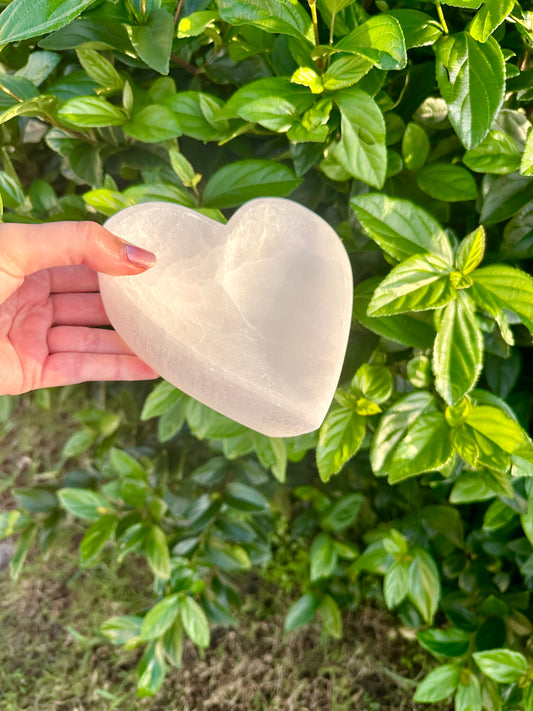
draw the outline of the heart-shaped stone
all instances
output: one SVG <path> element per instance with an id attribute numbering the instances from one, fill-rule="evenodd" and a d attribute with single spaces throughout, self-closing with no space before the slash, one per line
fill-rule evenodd
<path id="1" fill-rule="evenodd" d="M 293 436 L 319 428 L 331 403 L 340 374 L 350 328 L 352 301 L 352 273 L 346 251 L 333 229 L 324 220 L 306 208 L 283 198 L 254 199 L 240 208 L 225 226 L 188 208 L 160 202 L 139 204 L 121 211 L 108 220 L 106 227 L 117 235 L 157 254 L 157 265 L 138 276 L 113 277 L 100 274 L 100 285 L 105 308 L 114 328 L 133 351 L 165 379 L 204 404 L 249 427 L 270 436 Z"/>

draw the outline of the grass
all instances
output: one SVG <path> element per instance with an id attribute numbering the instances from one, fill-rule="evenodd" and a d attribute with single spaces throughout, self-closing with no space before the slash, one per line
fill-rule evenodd
<path id="1" fill-rule="evenodd" d="M 45 562 L 37 555 L 27 565 L 19 581 L 11 581 L 4 570 L 0 578 L 0 632 L 0 707 L 5 711 L 101 711 L 112 709 L 167 711 L 311 711 L 410 711 L 420 707 L 410 701 L 415 685 L 411 678 L 420 675 L 427 662 L 415 644 L 403 638 L 394 626 L 392 618 L 379 610 L 365 608 L 345 621 L 346 634 L 342 641 L 323 641 L 318 630 L 310 626 L 289 636 L 283 634 L 283 613 L 264 614 L 279 598 L 279 592 L 267 585 L 258 599 L 257 594 L 245 596 L 238 628 L 214 628 L 212 644 L 202 658 L 192 645 L 186 645 L 183 668 L 169 673 L 162 691 L 155 699 L 135 699 L 135 669 L 140 652 L 112 648 L 98 633 L 101 622 L 112 615 L 138 612 L 151 604 L 150 575 L 132 558 L 120 567 L 112 563 L 89 570 L 78 569 L 76 550 L 65 542 Z"/>
<path id="2" fill-rule="evenodd" d="M 98 633 L 101 622 L 113 615 L 141 613 L 152 605 L 151 576 L 143 562 L 129 557 L 120 565 L 111 558 L 92 569 L 79 569 L 77 547 L 82 529 L 75 523 L 52 548 L 47 559 L 34 548 L 18 581 L 11 581 L 6 570 L 0 572 L 0 707 L 3 711 L 106 711 L 114 709 L 140 711 L 385 711 L 444 710 L 450 706 L 418 706 L 412 703 L 413 690 L 432 664 L 415 643 L 402 635 L 394 618 L 377 608 L 362 608 L 345 620 L 343 640 L 323 640 L 317 627 L 309 626 L 287 636 L 283 632 L 283 617 L 292 600 L 275 586 L 254 574 L 240 580 L 244 602 L 238 613 L 240 626 L 233 628 L 214 627 L 211 646 L 201 656 L 191 644 L 185 645 L 183 669 L 169 672 L 161 692 L 154 699 L 136 699 L 136 667 L 141 651 L 114 648 Z M 13 486 L 37 485 L 55 478 L 63 444 L 79 426 L 73 413 L 83 405 L 87 390 L 55 391 L 41 410 L 32 399 L 23 398 L 0 432 L 0 510 L 14 506 L 10 491 Z"/>

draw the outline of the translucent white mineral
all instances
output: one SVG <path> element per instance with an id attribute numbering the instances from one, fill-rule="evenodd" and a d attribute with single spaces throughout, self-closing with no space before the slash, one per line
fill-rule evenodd
<path id="1" fill-rule="evenodd" d="M 134 352 L 171 383 L 208 406 L 249 427 L 270 436 L 293 436 L 319 428 L 331 403 L 340 374 L 348 338 L 352 304 L 352 274 L 348 257 L 336 233 L 326 222 L 305 207 L 286 199 L 266 198 L 249 201 L 235 213 L 226 226 L 183 206 L 158 202 L 144 203 L 123 210 L 110 218 L 105 226 L 117 235 L 157 254 L 157 265 L 139 276 L 114 277 L 99 275 L 104 306 L 115 329 Z"/>

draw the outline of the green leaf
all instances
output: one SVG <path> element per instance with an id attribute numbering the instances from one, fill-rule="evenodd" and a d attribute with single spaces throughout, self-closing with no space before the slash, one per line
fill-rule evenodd
<path id="1" fill-rule="evenodd" d="M 426 529 L 431 537 L 437 533 L 442 535 L 455 545 L 462 548 L 464 544 L 464 529 L 462 520 L 458 509 L 447 505 L 432 505 L 424 506 L 420 511 L 420 516 Z"/>
<path id="2" fill-rule="evenodd" d="M 484 372 L 491 390 L 499 397 L 506 398 L 516 384 L 522 368 L 522 360 L 518 351 L 512 350 L 509 358 L 505 359 L 497 357 L 490 354 L 486 354 L 485 361 L 485 368 Z"/>
<path id="3" fill-rule="evenodd" d="M 129 642 L 140 637 L 141 626 L 143 622 L 143 618 L 138 616 L 116 616 L 108 619 L 100 626 L 100 631 L 113 645 L 125 645 Z"/>
<path id="4" fill-rule="evenodd" d="M 133 185 L 124 190 L 123 197 L 129 200 L 131 204 L 136 204 L 144 202 L 151 202 L 155 201 L 172 202 L 188 207 L 195 208 L 196 204 L 190 193 L 176 185 L 171 183 L 158 183 L 154 182 L 145 184 Z"/>
<path id="5" fill-rule="evenodd" d="M 391 370 L 385 366 L 371 365 L 364 363 L 357 371 L 351 383 L 350 389 L 375 403 L 381 404 L 387 401 L 393 392 L 393 380 Z"/>
<path id="6" fill-rule="evenodd" d="M 336 532 L 342 531 L 349 527 L 356 519 L 364 499 L 362 494 L 355 492 L 356 493 L 343 494 L 340 499 L 330 504 L 321 517 L 321 524 L 322 528 Z"/>
<path id="7" fill-rule="evenodd" d="M 106 189 L 98 189 L 89 191 L 82 196 L 87 204 L 93 207 L 104 215 L 111 216 L 120 210 L 130 206 L 134 203 L 125 196 L 118 192 Z"/>
<path id="8" fill-rule="evenodd" d="M 342 639 L 342 618 L 340 609 L 337 603 L 330 595 L 326 594 L 323 597 L 318 608 L 322 618 L 322 629 L 325 634 L 336 639 Z"/>
<path id="9" fill-rule="evenodd" d="M 487 676 L 497 682 L 503 684 L 509 684 L 515 682 L 528 671 L 528 663 L 525 657 L 521 653 L 507 649 L 494 649 L 474 653 L 473 657 L 480 670 Z"/>
<path id="10" fill-rule="evenodd" d="M 486 42 L 490 35 L 494 32 L 510 13 L 515 4 L 515 0 L 487 0 L 477 13 L 469 27 L 470 35 L 476 40 L 480 42 Z"/>
<path id="11" fill-rule="evenodd" d="M 460 677 L 460 681 L 457 687 L 455 699 L 455 711 L 482 711 L 482 696 L 479 679 L 471 672 L 463 669 Z M 464 683 L 463 677 L 466 677 L 467 684 Z"/>
<path id="12" fill-rule="evenodd" d="M 515 141 L 508 135 L 502 131 L 491 130 L 481 143 L 466 152 L 463 157 L 463 161 L 467 167 L 476 172 L 494 174 L 507 174 L 518 170 L 520 163 L 520 152 Z"/>
<path id="13" fill-rule="evenodd" d="M 384 548 L 383 541 L 376 541 L 368 546 L 364 552 L 354 563 L 352 569 L 355 571 L 363 570 L 375 574 L 384 575 L 394 561 L 393 556 Z"/>
<path id="14" fill-rule="evenodd" d="M 162 686 L 166 673 L 166 666 L 164 656 L 164 647 L 161 640 L 157 640 L 148 644 L 137 668 L 138 679 L 137 686 L 137 696 L 142 698 L 152 696 L 156 694 Z"/>
<path id="15" fill-rule="evenodd" d="M 169 148 L 169 156 L 172 168 L 183 184 L 187 187 L 195 187 L 198 183 L 202 176 L 196 173 L 193 167 L 184 155 L 174 148 Z"/>
<path id="16" fill-rule="evenodd" d="M 513 491 L 507 474 L 498 474 L 487 469 L 483 469 L 475 472 L 464 471 L 455 482 L 450 495 L 450 502 L 456 504 L 460 504 L 486 500 L 498 495 L 509 497 L 513 497 Z"/>
<path id="17" fill-rule="evenodd" d="M 247 121 L 257 122 L 269 129 L 280 132 L 288 130 L 296 118 L 310 108 L 316 99 L 307 88 L 291 83 L 287 77 L 267 77 L 251 82 L 240 88 L 233 94 L 220 112 L 220 116 L 227 118 L 241 118 Z"/>
<path id="18" fill-rule="evenodd" d="M 133 26 L 126 25 L 127 32 L 133 46 L 142 60 L 151 68 L 161 74 L 166 75 L 169 71 L 169 62 L 174 32 L 174 19 L 171 13 L 162 7 L 151 11 L 145 24 Z"/>
<path id="19" fill-rule="evenodd" d="M 525 205 L 510 221 L 506 223 L 503 233 L 503 239 L 500 245 L 500 253 L 504 258 L 511 259 L 523 259 L 533 257 L 533 202 Z"/>
<path id="20" fill-rule="evenodd" d="M 456 7 L 469 8 L 474 9 L 478 9 L 485 0 L 442 0 L 443 4 Z"/>
<path id="21" fill-rule="evenodd" d="M 432 381 L 431 374 L 431 364 L 429 358 L 425 355 L 415 356 L 415 357 L 408 361 L 407 366 L 407 377 L 409 381 L 414 387 L 422 389 L 427 389 Z"/>
<path id="22" fill-rule="evenodd" d="M 446 163 L 432 163 L 423 167 L 417 172 L 416 181 L 421 190 L 431 197 L 448 202 L 454 202 L 477 199 L 477 187 L 474 179 L 470 172 L 459 165 Z"/>
<path id="23" fill-rule="evenodd" d="M 520 172 L 522 175 L 531 176 L 533 175 L 533 130 L 530 130 L 527 139 L 523 154 L 521 159 L 520 166 Z"/>
<path id="24" fill-rule="evenodd" d="M 183 630 L 183 626 L 179 617 L 165 635 L 164 641 L 165 653 L 166 658 L 174 668 L 181 669 L 183 662 L 183 645 L 184 639 Z M 234 624 L 230 615 L 221 618 L 221 624 Z M 220 606 L 214 601 L 212 608 L 218 611 Z"/>
<path id="25" fill-rule="evenodd" d="M 402 69 L 406 66 L 407 60 L 406 48 L 403 34 L 400 24 L 396 18 L 389 14 L 378 14 L 371 17 L 345 36 L 334 45 L 336 50 L 344 52 L 352 52 L 369 59 L 379 68 L 385 70 L 397 70 Z"/>
<path id="26" fill-rule="evenodd" d="M 284 631 L 289 632 L 295 630 L 310 622 L 315 616 L 317 605 L 315 596 L 310 593 L 305 594 L 292 604 L 286 615 L 284 623 Z"/>
<path id="27" fill-rule="evenodd" d="M 108 500 L 98 493 L 88 489 L 78 488 L 62 488 L 57 493 L 61 504 L 68 512 L 77 517 L 91 521 L 96 521 L 103 515 L 111 512 L 112 508 Z"/>
<path id="28" fill-rule="evenodd" d="M 321 427 L 316 452 L 316 459 L 320 477 L 324 481 L 328 481 L 331 476 L 338 473 L 347 461 L 355 455 L 362 443 L 365 432 L 365 418 L 348 408 L 340 408 L 329 413 Z"/>
<path id="29" fill-rule="evenodd" d="M 57 53 L 45 51 L 34 51 L 30 55 L 26 64 L 13 75 L 12 80 L 16 77 L 22 77 L 30 81 L 36 86 L 40 86 L 52 73 L 61 61 L 61 56 Z"/>
<path id="30" fill-rule="evenodd" d="M 30 488 L 17 488 L 12 490 L 12 493 L 17 502 L 28 511 L 36 513 L 49 513 L 57 507 L 59 502 L 55 494 L 45 489 L 36 487 Z"/>
<path id="31" fill-rule="evenodd" d="M 311 545 L 310 552 L 310 560 L 311 568 L 310 577 L 312 582 L 332 575 L 337 565 L 338 555 L 332 538 L 324 532 L 320 532 L 314 539 Z"/>
<path id="32" fill-rule="evenodd" d="M 208 647 L 210 643 L 210 634 L 209 623 L 202 607 L 190 596 L 185 596 L 182 601 L 181 606 L 181 617 L 185 631 L 194 644 L 200 647 Z"/>
<path id="33" fill-rule="evenodd" d="M 96 0 L 58 0 L 52 3 L 48 0 L 36 0 L 29 5 L 26 0 L 14 0 L 0 15 L 0 44 L 5 45 L 21 40 L 26 39 L 54 31 L 68 24 L 73 20 L 85 9 L 94 4 Z"/>
<path id="34" fill-rule="evenodd" d="M 113 514 L 102 515 L 97 521 L 95 521 L 85 534 L 80 544 L 80 562 L 83 567 L 89 566 L 99 554 L 115 530 L 117 523 L 117 517 Z"/>
<path id="35" fill-rule="evenodd" d="M 436 470 L 445 465 L 449 461 L 453 451 L 449 427 L 442 412 L 432 412 L 423 414 L 410 426 L 405 436 L 399 443 L 395 450 L 391 460 L 388 474 L 390 483 L 395 483 L 409 477 L 423 473 Z"/>
<path id="36" fill-rule="evenodd" d="M 19 181 L 5 171 L 0 171 L 0 195 L 3 200 L 3 204 L 8 207 L 15 209 L 22 205 L 25 201 L 25 197 L 21 187 Z"/>
<path id="37" fill-rule="evenodd" d="M 335 147 L 333 152 L 335 157 L 350 175 L 378 188 L 382 187 L 386 174 L 386 162 L 385 125 L 382 113 L 379 107 L 372 97 L 357 87 L 352 87 L 335 93 L 334 98 L 341 112 L 341 141 Z"/>
<path id="38" fill-rule="evenodd" d="M 408 346 L 425 349 L 432 347 L 435 336 L 435 332 L 431 318 L 424 312 L 418 312 L 414 314 L 401 314 L 389 316 L 371 317 L 367 315 L 368 306 L 374 292 L 380 281 L 380 277 L 375 277 L 357 284 L 354 294 L 354 318 L 370 330 L 382 336 L 388 340 Z"/>
<path id="39" fill-rule="evenodd" d="M 514 215 L 533 199 L 533 181 L 530 177 L 521 175 L 517 172 L 508 175 L 504 175 L 493 181 L 484 195 L 481 210 L 480 221 L 485 225 L 498 223 L 508 219 Z"/>
<path id="40" fill-rule="evenodd" d="M 417 703 L 431 703 L 441 701 L 451 696 L 455 691 L 459 682 L 460 671 L 460 667 L 450 664 L 446 664 L 438 667 L 430 672 L 417 687 L 413 700 Z"/>
<path id="41" fill-rule="evenodd" d="M 171 109 L 178 121 L 184 134 L 201 141 L 221 140 L 230 133 L 224 119 L 220 118 L 220 123 L 213 120 L 212 113 L 219 113 L 224 101 L 211 95 L 200 92 L 189 91 L 170 95 L 161 102 Z"/>
<path id="42" fill-rule="evenodd" d="M 360 55 L 350 55 L 341 54 L 334 55 L 323 76 L 323 88 L 329 91 L 334 91 L 352 86 L 365 76 L 369 72 L 373 65 L 372 61 Z"/>
<path id="43" fill-rule="evenodd" d="M 432 629 L 422 630 L 417 633 L 417 638 L 423 648 L 438 656 L 457 657 L 463 656 L 469 650 L 470 637 L 468 633 L 461 629 L 453 627 L 446 629 Z"/>
<path id="44" fill-rule="evenodd" d="M 169 629 L 176 619 L 180 610 L 180 598 L 179 594 L 173 594 L 165 598 L 152 607 L 143 619 L 140 636 L 143 641 L 155 639 L 161 636 Z"/>
<path id="45" fill-rule="evenodd" d="M 124 133 L 140 141 L 147 143 L 159 143 L 182 135 L 180 123 L 175 115 L 170 109 L 165 106 L 156 104 L 151 104 L 133 113 L 130 120 L 122 125 Z"/>
<path id="46" fill-rule="evenodd" d="M 417 607 L 426 623 L 430 625 L 437 610 L 440 597 L 440 582 L 438 569 L 433 558 L 429 553 L 422 549 L 417 548 L 414 555 L 414 558 L 409 567 L 409 596 L 414 605 Z"/>
<path id="47" fill-rule="evenodd" d="M 211 177 L 206 186 L 204 194 L 204 205 L 212 207 L 225 208 L 236 207 L 247 201 L 257 197 L 285 197 L 295 189 L 301 182 L 290 168 L 274 161 L 256 159 L 258 160 L 244 160 L 229 164 L 221 168 Z"/>
<path id="48" fill-rule="evenodd" d="M 158 438 L 160 443 L 167 442 L 180 432 L 185 422 L 188 399 L 183 393 L 180 393 L 181 397 L 175 401 L 173 405 L 162 414 L 158 422 Z"/>
<path id="49" fill-rule="evenodd" d="M 504 264 L 497 264 L 477 269 L 472 275 L 473 284 L 468 293 L 475 301 L 479 307 L 494 315 L 498 314 L 501 309 L 505 309 L 517 315 L 527 328 L 533 333 L 533 278 L 524 272 Z"/>
<path id="50" fill-rule="evenodd" d="M 298 67 L 293 73 L 290 80 L 292 83 L 307 87 L 314 94 L 319 94 L 323 92 L 324 88 L 321 77 L 315 70 L 310 67 Z"/>
<path id="51" fill-rule="evenodd" d="M 212 25 L 213 22 L 219 18 L 218 12 L 209 10 L 194 12 L 186 17 L 183 17 L 179 22 L 177 35 L 180 40 L 186 37 L 194 37 L 202 34 L 208 25 Z"/>
<path id="52" fill-rule="evenodd" d="M 270 469 L 278 481 L 283 483 L 286 477 L 287 463 L 287 447 L 284 439 L 277 437 L 270 437 L 257 433 L 252 433 L 252 438 L 253 448 L 262 466 Z M 245 432 L 244 436 L 245 444 L 249 433 Z"/>
<path id="53" fill-rule="evenodd" d="M 401 560 L 396 560 L 388 570 L 385 576 L 383 584 L 383 590 L 385 602 L 388 608 L 392 609 L 400 604 L 407 596 L 409 592 L 409 564 Z"/>
<path id="54" fill-rule="evenodd" d="M 401 398 L 382 416 L 372 443 L 370 455 L 371 465 L 376 476 L 384 476 L 388 474 L 396 480 L 427 471 L 431 471 L 444 464 L 451 455 L 451 446 L 448 434 L 448 428 L 443 415 L 438 409 L 435 397 L 427 392 L 413 392 Z"/>
<path id="55" fill-rule="evenodd" d="M 416 311 L 439 308 L 449 303 L 458 294 L 453 286 L 450 279 L 451 270 L 449 265 L 441 258 L 431 254 L 426 255 L 413 255 L 391 270 L 389 274 L 378 286 L 368 307 L 368 316 L 375 316 L 396 314 L 410 311 Z"/>
<path id="56" fill-rule="evenodd" d="M 464 274 L 469 274 L 477 268 L 483 258 L 485 249 L 485 231 L 482 225 L 464 238 L 461 242 L 456 252 L 455 259 L 455 268 Z"/>
<path id="57" fill-rule="evenodd" d="M 132 477 L 141 481 L 146 481 L 147 476 L 144 467 L 133 457 L 124 451 L 113 447 L 110 452 L 110 461 L 113 468 L 119 475 L 126 477 Z"/>
<path id="58" fill-rule="evenodd" d="M 450 406 L 454 405 L 473 389 L 481 373 L 483 365 L 483 336 L 476 319 L 474 307 L 470 299 L 461 293 L 459 297 L 455 299 L 445 308 L 436 336 L 433 355 L 433 370 L 436 376 L 435 385 L 437 391 Z"/>
<path id="59" fill-rule="evenodd" d="M 410 9 L 395 9 L 386 13 L 399 21 L 404 37 L 406 48 L 409 49 L 415 47 L 426 46 L 434 44 L 443 34 L 442 26 L 429 15 L 418 10 Z"/>
<path id="60" fill-rule="evenodd" d="M 38 526 L 34 523 L 30 523 L 22 532 L 18 540 L 12 557 L 9 564 L 10 575 L 13 580 L 16 580 L 20 574 L 25 560 L 33 542 L 35 539 L 38 532 Z"/>
<path id="61" fill-rule="evenodd" d="M 491 37 L 483 44 L 478 42 L 465 32 L 444 36 L 436 45 L 436 73 L 440 91 L 448 106 L 450 121 L 465 148 L 472 149 L 484 139 L 500 109 L 504 98 L 505 80 L 504 58 L 498 43 Z"/>
<path id="62" fill-rule="evenodd" d="M 162 529 L 156 525 L 152 525 L 145 540 L 144 549 L 148 563 L 155 576 L 164 580 L 170 578 L 170 558 L 167 539 Z"/>
<path id="63" fill-rule="evenodd" d="M 504 502 L 499 499 L 497 499 L 489 506 L 485 513 L 483 520 L 483 531 L 495 531 L 507 525 L 513 521 L 518 514 Z"/>
<path id="64" fill-rule="evenodd" d="M 80 63 L 90 78 L 102 87 L 109 90 L 121 90 L 124 84 L 124 80 L 119 74 L 111 62 L 99 53 L 93 49 L 79 48 L 76 52 Z"/>
<path id="65" fill-rule="evenodd" d="M 325 3 L 328 9 L 332 13 L 338 13 L 350 5 L 354 3 L 355 0 L 325 0 Z"/>
<path id="66" fill-rule="evenodd" d="M 268 501 L 261 492 L 244 483 L 238 482 L 229 482 L 224 489 L 224 500 L 230 506 L 238 510 L 253 512 L 266 512 L 270 511 L 270 506 Z"/>
<path id="67" fill-rule="evenodd" d="M 27 518 L 17 510 L 13 510 L 9 511 L 0 512 L 0 541 L 16 533 L 20 526 L 25 524 L 27 522 Z"/>
<path id="68" fill-rule="evenodd" d="M 237 26 L 249 24 L 259 28 L 268 33 L 278 33 L 292 36 L 312 42 L 313 33 L 311 19 L 302 6 L 293 0 L 218 0 L 217 4 L 221 19 L 232 25 Z"/>
<path id="69" fill-rule="evenodd" d="M 429 154 L 430 148 L 430 144 L 428 136 L 426 132 L 420 125 L 411 122 L 406 125 L 402 140 L 402 157 L 408 170 L 417 170 L 423 166 Z"/>
<path id="70" fill-rule="evenodd" d="M 472 407 L 465 422 L 477 432 L 498 446 L 504 452 L 511 454 L 518 454 L 527 453 L 530 457 L 533 450 L 533 444 L 520 425 L 500 408 L 483 405 Z"/>
<path id="71" fill-rule="evenodd" d="M 125 112 L 120 108 L 110 103 L 101 97 L 95 96 L 84 96 L 71 99 L 64 103 L 58 111 L 57 114 L 59 118 L 75 126 L 83 128 L 110 126 L 121 126 L 127 121 Z"/>
<path id="72" fill-rule="evenodd" d="M 350 203 L 363 227 L 366 234 L 372 239 L 388 254 L 395 259 L 402 260 L 416 254 L 431 253 L 441 257 L 450 264 L 452 263 L 452 249 L 446 233 L 437 221 L 427 212 L 410 201 L 386 196 L 382 194 L 372 193 L 351 198 Z"/>

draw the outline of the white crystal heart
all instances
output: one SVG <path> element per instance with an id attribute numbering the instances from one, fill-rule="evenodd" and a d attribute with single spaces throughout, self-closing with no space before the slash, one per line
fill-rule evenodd
<path id="1" fill-rule="evenodd" d="M 352 304 L 352 272 L 345 249 L 333 229 L 321 218 L 301 205 L 283 198 L 254 199 L 240 208 L 225 226 L 186 207 L 159 202 L 139 204 L 121 211 L 109 219 L 105 226 L 118 236 L 157 254 L 157 265 L 140 275 L 116 277 L 100 274 L 100 285 L 105 308 L 114 328 L 133 351 L 164 378 L 193 397 L 230 418 L 269 436 L 293 436 L 319 428 L 331 402 L 340 374 L 348 338 Z"/>

